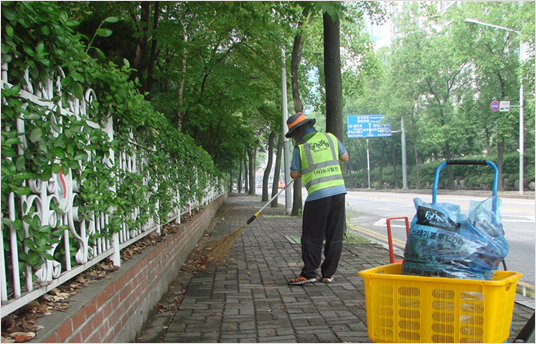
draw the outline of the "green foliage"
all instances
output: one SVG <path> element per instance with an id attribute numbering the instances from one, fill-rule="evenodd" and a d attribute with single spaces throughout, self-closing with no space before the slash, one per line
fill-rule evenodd
<path id="1" fill-rule="evenodd" d="M 8 199 L 13 193 L 16 198 L 32 195 L 32 180 L 47 181 L 59 173 L 72 178 L 79 190 L 73 204 L 78 210 L 78 218 L 88 222 L 94 216 L 110 215 L 110 223 L 91 237 L 91 241 L 101 237 L 109 239 L 125 223 L 132 229 L 140 228 L 153 218 L 165 223 L 171 210 L 196 198 L 199 202 L 208 186 L 219 188 L 227 183 L 224 176 L 216 168 L 211 157 L 188 136 L 179 132 L 137 91 L 135 82 L 130 79 L 131 69 L 128 61 L 124 59 L 122 68 L 112 62 L 100 63 L 86 53 L 92 49 L 99 49 L 83 43 L 83 36 L 73 30 L 77 23 L 72 20 L 52 2 L 2 2 L 2 61 L 7 63 L 11 87 L 6 84 L 2 90 L 2 206 L 3 241 L 9 239 L 9 230 L 3 230 L 9 226 L 17 233 L 20 257 L 26 265 L 36 269 L 43 263 L 43 259 L 54 259 L 47 251 L 60 242 L 68 225 L 60 225 L 58 219 L 48 224 L 40 224 L 35 203 L 27 210 L 17 200 L 14 213 L 8 210 Z M 19 96 L 23 89 L 38 89 L 40 81 L 58 74 L 59 67 L 67 74 L 61 80 L 61 92 L 57 89 L 50 107 L 24 100 Z M 116 152 L 123 152 L 128 156 L 137 156 L 138 168 L 132 173 L 120 167 L 120 156 Z M 63 113 L 69 105 L 82 100 L 90 102 L 87 112 L 76 116 Z M 101 22 L 93 37 L 107 37 L 113 33 L 103 25 L 116 22 L 117 18 L 109 17 Z M 113 117 L 114 137 L 111 141 L 106 131 L 88 122 L 104 124 Z M 66 254 L 73 257 L 77 249 L 76 241 L 71 236 L 71 252 L 54 251 L 56 256 Z M 61 213 L 53 197 L 51 207 Z M 181 204 L 177 204 L 177 190 L 180 194 Z M 26 69 L 32 85 L 25 76 Z M 90 87 L 94 92 L 83 92 Z M 110 159 L 115 159 L 115 164 L 110 164 Z M 25 123 L 22 128 L 16 123 Z"/>
<path id="2" fill-rule="evenodd" d="M 523 75 L 525 90 L 525 139 L 524 188 L 534 181 L 534 169 L 529 157 L 534 155 L 534 124 L 534 93 L 527 90 L 534 90 L 534 2 L 465 2 L 453 5 L 444 13 L 438 13 L 435 2 L 424 8 L 413 2 L 403 3 L 404 9 L 395 20 L 399 34 L 391 46 L 378 53 L 383 63 L 381 72 L 363 79 L 363 94 L 346 99 L 345 115 L 384 113 L 389 117 L 393 130 L 399 130 L 401 116 L 405 121 L 409 188 L 416 187 L 418 176 L 422 187 L 433 182 L 433 171 L 441 161 L 451 158 L 486 158 L 501 166 L 506 189 L 513 189 L 519 174 L 519 111 L 515 106 L 508 112 L 494 112 L 490 110 L 491 100 L 509 100 L 514 104 L 519 104 L 519 76 Z M 383 164 L 383 182 L 391 183 L 388 166 L 397 165 L 397 174 L 401 174 L 400 162 L 401 146 L 396 143 L 394 157 L 382 162 L 380 139 L 370 139 L 370 160 L 373 171 L 378 171 L 379 164 Z M 362 171 L 367 164 L 364 139 L 345 140 L 354 170 Z M 476 18 L 482 21 L 519 30 L 525 44 L 523 64 L 519 65 L 519 36 L 510 32 L 480 25 L 470 25 L 464 22 L 466 18 Z M 479 188 L 484 184 L 490 185 L 486 175 L 472 176 L 462 168 L 464 176 L 457 176 L 453 168 L 454 178 L 469 188 Z M 360 186 L 366 178 L 361 172 L 356 181 Z M 372 172 L 371 182 L 379 181 L 379 173 Z M 448 173 L 441 177 L 444 188 Z M 415 166 L 418 162 L 420 166 L 419 177 Z M 395 141 L 399 141 L 400 134 L 394 134 Z M 497 159 L 502 155 L 503 161 Z"/>
<path id="3" fill-rule="evenodd" d="M 491 190 L 494 176 L 494 172 L 492 168 L 488 166 L 470 165 L 455 165 L 450 167 L 453 171 L 458 188 L 463 189 L 482 189 Z M 499 176 L 504 181 L 504 189 L 512 191 L 518 189 L 516 182 L 519 175 L 519 153 L 507 153 L 503 159 L 503 173 Z M 382 178 L 384 185 L 379 186 L 379 167 L 374 167 L 371 172 L 371 187 L 375 189 L 390 188 L 394 188 L 393 170 L 392 166 L 387 166 L 383 168 Z M 434 182 L 436 169 L 443 161 L 432 161 L 420 165 L 420 175 L 423 188 L 431 189 Z M 360 170 L 352 174 L 356 187 L 361 188 L 367 188 L 367 173 Z M 534 174 L 534 154 L 525 155 L 525 173 L 528 177 Z M 416 170 L 415 165 L 408 165 L 408 188 L 416 188 Z M 440 172 L 438 186 L 441 189 L 448 188 L 448 175 L 447 170 L 450 166 L 446 166 Z M 472 157 L 476 159 L 485 159 L 495 163 L 497 160 L 497 156 L 488 156 L 486 157 Z M 397 172 L 398 186 L 402 187 L 401 167 L 397 167 Z M 348 182 L 348 175 L 344 179 Z"/>

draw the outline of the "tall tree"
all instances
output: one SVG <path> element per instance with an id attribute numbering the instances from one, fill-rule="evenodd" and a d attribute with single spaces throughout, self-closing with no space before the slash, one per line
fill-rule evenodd
<path id="1" fill-rule="evenodd" d="M 302 32 L 305 20 L 311 21 L 313 17 L 309 17 L 309 7 L 305 6 L 302 13 L 302 18 L 298 23 L 298 28 L 294 40 L 291 61 L 291 75 L 292 97 L 295 113 L 302 112 L 303 110 L 303 104 L 300 96 L 299 79 L 299 75 L 298 70 L 301 62 L 303 50 L 304 42 L 302 35 Z M 298 216 L 301 212 L 303 200 L 302 199 L 302 178 L 298 178 L 294 180 L 293 191 L 293 198 L 291 214 L 293 216 Z"/>
<path id="2" fill-rule="evenodd" d="M 278 136 L 277 148 L 276 153 L 276 159 L 274 168 L 274 172 L 272 190 L 272 199 L 277 194 L 280 176 L 281 162 L 282 152 L 284 137 L 282 134 Z M 278 199 L 276 198 L 271 202 L 271 207 L 274 208 L 278 207 Z"/>
<path id="3" fill-rule="evenodd" d="M 153 88 L 154 80 L 154 67 L 156 62 L 157 54 L 157 48 L 158 42 L 157 37 L 153 36 L 151 40 L 151 47 L 148 65 L 147 70 L 147 81 L 145 90 L 149 95 L 148 99 L 152 98 L 151 97 L 151 93 Z M 156 31 L 158 26 L 158 21 L 160 14 L 160 2 L 155 0 L 154 6 L 153 27 L 153 31 Z"/>
<path id="4" fill-rule="evenodd" d="M 154 76 L 153 99 L 157 110 L 162 111 L 182 131 L 188 134 L 214 158 L 218 167 L 227 163 L 224 159 L 237 154 L 224 153 L 241 140 L 251 143 L 255 140 L 255 128 L 261 127 L 268 128 L 270 119 L 265 118 L 264 113 L 275 113 L 277 109 L 273 100 L 277 99 L 280 88 L 279 74 L 276 64 L 281 41 L 285 36 L 278 17 L 273 14 L 279 11 L 279 5 L 261 2 L 226 3 L 220 2 L 166 2 L 158 26 L 158 58 Z M 259 111 L 270 106 L 270 111 Z"/>
<path id="5" fill-rule="evenodd" d="M 341 72 L 340 49 L 340 25 L 338 17 L 333 18 L 333 16 L 324 11 L 323 15 L 324 37 L 324 72 L 326 91 L 326 131 L 333 133 L 336 137 L 341 138 L 343 133 L 342 111 L 343 107 L 342 96 L 342 81 Z"/>
<path id="6" fill-rule="evenodd" d="M 268 182 L 272 167 L 273 161 L 273 153 L 274 140 L 276 133 L 272 130 L 269 135 L 267 149 L 267 161 L 266 166 L 264 172 L 262 187 L 262 200 L 263 202 L 268 201 L 269 197 L 268 196 Z"/>
<path id="7" fill-rule="evenodd" d="M 251 195 L 255 195 L 256 187 L 256 183 L 255 179 L 256 175 L 255 171 L 256 151 L 256 147 L 253 147 L 249 149 L 248 148 L 247 152 L 249 163 L 249 194 Z"/>
<path id="8" fill-rule="evenodd" d="M 479 25 L 463 24 L 466 18 L 477 18 L 484 22 L 508 27 L 522 31 L 517 13 L 522 10 L 519 2 L 498 2 L 496 3 L 469 3 L 455 11 L 449 12 L 449 17 L 456 25 L 451 30 L 452 41 L 460 55 L 465 56 L 471 63 L 470 68 L 472 72 L 467 78 L 463 89 L 460 93 L 461 102 L 467 116 L 465 120 L 471 123 L 478 123 L 478 127 L 484 129 L 485 145 L 488 152 L 495 151 L 497 155 L 497 165 L 501 176 L 503 176 L 503 159 L 505 151 L 515 151 L 520 144 L 514 141 L 519 138 L 519 112 L 513 108 L 508 112 L 494 112 L 490 110 L 489 104 L 494 100 L 511 100 L 513 104 L 519 104 L 519 74 L 520 70 L 519 59 L 519 42 L 520 36 L 508 31 L 495 29 Z M 498 189 L 502 191 L 504 187 L 503 183 L 504 179 L 500 177 Z M 469 51 L 465 48 L 469 43 L 474 47 Z M 476 92 L 478 97 L 468 96 Z M 502 15 L 508 12 L 508 16 Z"/>
<path id="9" fill-rule="evenodd" d="M 147 45 L 149 28 L 150 2 L 146 1 L 140 1 L 141 11 L 141 15 L 140 20 L 137 25 L 137 29 L 138 37 L 134 60 L 133 61 L 133 66 L 136 70 L 137 77 L 142 81 L 144 69 L 144 60 L 147 54 Z M 133 21 L 136 21 L 136 19 L 133 15 Z"/>

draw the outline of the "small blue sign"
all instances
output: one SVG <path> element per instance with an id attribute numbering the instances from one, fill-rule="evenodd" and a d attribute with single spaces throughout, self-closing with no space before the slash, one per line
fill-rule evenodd
<path id="1" fill-rule="evenodd" d="M 495 112 L 496 111 L 498 111 L 500 107 L 500 102 L 498 101 L 492 101 L 492 103 L 490 105 L 490 109 Z"/>
<path id="2" fill-rule="evenodd" d="M 389 121 L 381 125 L 379 124 L 385 116 L 383 115 L 354 115 L 352 116 L 347 116 L 347 130 L 348 138 L 375 137 L 387 137 L 392 135 L 391 126 Z"/>

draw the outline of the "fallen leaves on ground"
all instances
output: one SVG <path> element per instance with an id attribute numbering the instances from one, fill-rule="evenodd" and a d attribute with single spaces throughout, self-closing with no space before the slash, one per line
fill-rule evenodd
<path id="1" fill-rule="evenodd" d="M 206 264 L 208 263 L 207 258 L 201 254 L 198 244 L 187 261 L 183 265 L 181 269 L 181 273 L 186 274 L 191 272 L 194 273 L 198 273 L 203 271 L 207 268 Z"/>
<path id="2" fill-rule="evenodd" d="M 43 326 L 37 325 L 35 323 L 36 314 L 30 314 L 25 317 L 20 317 L 14 318 L 9 316 L 2 318 L 2 343 L 12 343 L 17 342 L 17 343 L 29 341 L 35 337 L 37 331 L 43 328 Z"/>
<path id="3" fill-rule="evenodd" d="M 14 339 L 16 343 L 24 342 L 28 341 L 34 338 L 36 334 L 33 332 L 15 332 L 10 334 L 10 337 Z"/>
<path id="4" fill-rule="evenodd" d="M 159 312 L 164 312 L 170 309 L 169 308 L 169 307 L 166 306 L 160 303 L 157 303 L 157 308 Z"/>

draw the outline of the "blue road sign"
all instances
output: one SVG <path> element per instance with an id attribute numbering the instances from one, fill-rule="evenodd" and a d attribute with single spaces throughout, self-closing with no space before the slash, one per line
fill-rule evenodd
<path id="1" fill-rule="evenodd" d="M 348 138 L 375 137 L 382 137 L 391 136 L 392 134 L 390 122 L 386 122 L 385 124 L 381 125 L 379 123 L 384 117 L 384 115 L 354 115 L 352 116 L 347 116 L 347 132 Z"/>
<path id="2" fill-rule="evenodd" d="M 498 101 L 492 101 L 490 105 L 490 109 L 495 112 L 496 110 L 497 112 L 500 108 L 500 102 Z"/>

